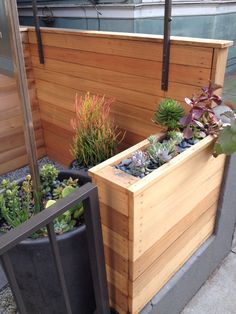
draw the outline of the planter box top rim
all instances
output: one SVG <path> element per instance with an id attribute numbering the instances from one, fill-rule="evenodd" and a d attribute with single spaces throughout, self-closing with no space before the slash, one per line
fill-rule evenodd
<path id="1" fill-rule="evenodd" d="M 122 160 L 129 157 L 132 153 L 140 149 L 143 149 L 149 145 L 148 139 L 143 141 L 114 156 L 100 164 L 90 169 L 89 172 L 92 177 L 95 175 L 104 180 L 108 180 L 111 184 L 122 188 L 126 188 L 130 193 L 134 193 L 139 191 L 146 186 L 151 182 L 158 177 L 159 178 L 167 174 L 181 164 L 186 161 L 193 156 L 207 147 L 211 145 L 214 140 L 213 136 L 210 135 L 200 141 L 196 144 L 176 156 L 168 162 L 152 172 L 143 178 L 138 178 L 131 175 L 121 170 L 112 167 L 117 164 Z"/>
<path id="2" fill-rule="evenodd" d="M 90 37 L 105 38 L 114 38 L 128 40 L 133 40 L 140 41 L 140 40 L 152 42 L 158 42 L 163 43 L 163 35 L 145 34 L 124 33 L 120 32 L 98 31 L 86 31 L 74 29 L 53 28 L 47 27 L 41 27 L 41 33 L 49 33 L 69 35 L 73 35 Z M 171 43 L 180 45 L 211 48 L 225 48 L 230 47 L 235 43 L 230 40 L 208 39 L 202 38 L 197 38 L 177 36 L 171 36 Z M 22 31 L 25 32 L 28 30 L 28 32 L 33 32 L 35 31 L 34 27 L 28 26 L 23 27 Z"/>

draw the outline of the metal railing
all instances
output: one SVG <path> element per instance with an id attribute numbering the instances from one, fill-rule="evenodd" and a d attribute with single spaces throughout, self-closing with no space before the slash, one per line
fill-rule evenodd
<path id="1" fill-rule="evenodd" d="M 87 183 L 65 198 L 59 200 L 53 205 L 33 217 L 15 229 L 8 232 L 1 236 L 0 251 L 0 256 L 18 309 L 21 314 L 27 313 L 19 287 L 15 276 L 13 267 L 8 252 L 23 240 L 27 238 L 33 233 L 46 226 L 58 276 L 66 308 L 67 314 L 72 314 L 71 306 L 60 255 L 59 249 L 53 224 L 53 220 L 67 210 L 82 202 L 85 210 L 84 214 L 85 220 L 89 255 L 93 281 L 96 306 L 96 314 L 110 314 L 108 293 L 106 277 L 105 261 L 102 236 L 97 187 L 91 183 Z"/>

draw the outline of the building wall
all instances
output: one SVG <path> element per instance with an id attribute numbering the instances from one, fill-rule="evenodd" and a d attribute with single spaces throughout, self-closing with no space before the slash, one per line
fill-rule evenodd
<path id="1" fill-rule="evenodd" d="M 49 7 L 55 18 L 53 24 L 46 24 L 41 19 L 41 25 L 63 28 L 70 28 L 109 31 L 129 32 L 153 34 L 163 34 L 163 25 L 164 1 L 140 0 L 131 0 L 125 1 L 121 0 L 122 4 L 117 1 L 110 0 L 109 4 L 99 4 L 95 7 L 91 2 L 82 0 L 72 1 L 45 1 L 39 1 L 39 15 L 50 15 Z M 190 1 L 174 0 L 172 10 L 172 35 L 204 38 L 236 40 L 236 1 L 203 1 Z M 33 21 L 31 9 L 26 0 L 18 1 L 20 20 L 22 25 L 33 25 Z M 236 45 L 230 49 L 227 70 L 227 74 L 236 70 Z M 46 3 L 48 7 L 43 13 L 42 8 L 45 7 Z"/>

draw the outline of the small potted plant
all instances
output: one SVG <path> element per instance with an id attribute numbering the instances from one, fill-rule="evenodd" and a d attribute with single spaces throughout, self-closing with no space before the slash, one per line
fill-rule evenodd
<path id="1" fill-rule="evenodd" d="M 17 245 L 9 254 L 14 268 L 15 273 L 22 295 L 28 313 L 42 313 L 46 314 L 57 313 L 65 313 L 65 307 L 60 289 L 48 238 L 46 228 L 43 228 L 26 240 Z M 83 207 L 82 204 L 75 208 L 71 208 L 54 220 L 54 227 L 60 251 L 72 308 L 73 312 L 92 313 L 96 308 L 95 303 L 88 251 L 85 226 L 83 216 Z M 5 232 L 17 227 L 29 219 L 38 212 L 34 202 L 32 180 L 29 174 L 25 179 L 12 182 L 5 180 L 2 181 L 0 187 L 1 191 L 0 196 L 0 220 L 1 232 Z M 47 164 L 42 167 L 40 173 L 43 207 L 48 207 L 54 204 L 58 199 L 63 198 L 72 193 L 75 189 L 84 184 L 83 178 L 79 178 L 72 172 L 68 170 L 59 172 L 54 166 Z"/>
<path id="2" fill-rule="evenodd" d="M 75 109 L 76 115 L 71 121 L 71 125 L 75 132 L 74 141 L 72 149 L 72 153 L 74 157 L 74 161 L 71 163 L 70 167 L 77 170 L 81 175 L 87 177 L 89 181 L 90 179 L 87 174 L 87 170 L 92 167 L 111 157 L 116 153 L 118 144 L 123 140 L 123 136 L 111 118 L 110 113 L 111 106 L 114 100 L 97 95 L 91 95 L 89 92 L 79 98 L 76 94 Z"/>
<path id="3" fill-rule="evenodd" d="M 154 122 L 163 126 L 164 134 L 154 135 L 89 170 L 93 180 L 98 186 L 99 191 L 102 222 L 106 235 L 104 243 L 107 252 L 106 261 L 109 266 L 110 272 L 108 279 L 110 287 L 110 297 L 116 309 L 132 313 L 138 313 L 147 303 L 181 267 L 203 242 L 213 234 L 220 188 L 224 171 L 225 157 L 223 153 L 230 154 L 236 150 L 235 139 L 235 115 L 230 108 L 226 107 L 226 114 L 221 98 L 214 93 L 220 86 L 211 84 L 198 94 L 184 100 L 191 110 L 185 115 L 181 105 L 174 100 L 167 99 L 160 104 L 154 117 Z M 223 121 L 223 117 L 228 118 L 228 124 Z M 114 298 L 121 295 L 122 290 L 122 298 Z M 112 258 L 114 251 L 116 258 Z"/>

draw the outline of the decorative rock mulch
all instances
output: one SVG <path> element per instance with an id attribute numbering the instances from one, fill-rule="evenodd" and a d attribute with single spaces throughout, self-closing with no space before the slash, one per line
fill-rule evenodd
<path id="1" fill-rule="evenodd" d="M 7 287 L 7 288 L 1 291 L 0 292 L 0 314 L 18 314 L 17 310 L 16 305 L 13 298 L 12 293 L 9 287 Z"/>

